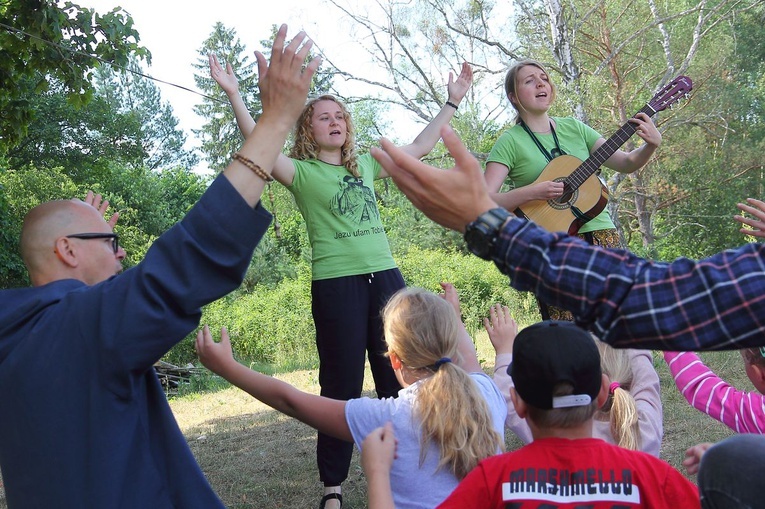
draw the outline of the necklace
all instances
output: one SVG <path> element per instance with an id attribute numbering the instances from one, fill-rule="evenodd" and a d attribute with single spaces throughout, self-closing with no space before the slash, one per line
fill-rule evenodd
<path id="1" fill-rule="evenodd" d="M 551 120 L 549 124 L 551 133 L 552 133 L 555 145 L 555 148 L 549 151 L 543 146 L 541 142 L 526 124 L 522 119 L 519 123 L 524 130 L 525 130 L 548 161 L 549 162 L 556 157 L 566 154 L 560 147 L 557 135 Z"/>

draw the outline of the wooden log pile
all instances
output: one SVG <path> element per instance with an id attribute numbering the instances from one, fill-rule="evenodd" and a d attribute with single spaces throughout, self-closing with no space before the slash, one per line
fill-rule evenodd
<path id="1" fill-rule="evenodd" d="M 153 365 L 167 396 L 177 395 L 180 387 L 189 384 L 193 375 L 201 373 L 204 368 L 195 367 L 191 363 L 184 367 L 180 367 L 163 361 L 159 361 Z"/>

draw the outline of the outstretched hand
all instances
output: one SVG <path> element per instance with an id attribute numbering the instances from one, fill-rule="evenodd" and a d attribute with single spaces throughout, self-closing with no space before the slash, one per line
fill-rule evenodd
<path id="1" fill-rule="evenodd" d="M 747 198 L 747 204 L 739 203 L 736 205 L 740 210 L 749 214 L 755 217 L 751 218 L 740 215 L 734 215 L 735 220 L 752 228 L 741 228 L 739 232 L 756 237 L 765 238 L 765 202 L 752 198 Z"/>
<path id="2" fill-rule="evenodd" d="M 258 82 L 263 110 L 262 123 L 266 115 L 277 115 L 285 119 L 290 119 L 290 128 L 302 110 L 309 90 L 312 78 L 320 64 L 321 58 L 317 56 L 304 65 L 313 44 L 304 31 L 299 32 L 285 47 L 287 26 L 282 24 L 273 43 L 270 62 L 259 50 L 255 52 L 258 65 Z"/>
<path id="3" fill-rule="evenodd" d="M 487 210 L 498 207 L 496 203 L 490 198 L 479 162 L 467 149 L 450 126 L 444 126 L 441 130 L 441 135 L 446 146 L 456 163 L 453 168 L 444 170 L 428 165 L 405 152 L 385 138 L 381 139 L 381 148 L 372 148 L 371 153 L 410 201 L 429 218 L 441 225 L 460 232 L 464 232 L 466 225 Z"/>
<path id="4" fill-rule="evenodd" d="M 697 474 L 700 466 L 701 460 L 705 452 L 714 444 L 712 443 L 702 443 L 697 445 L 693 446 L 686 450 L 685 455 L 685 459 L 681 462 L 685 468 L 688 475 L 693 475 Z"/>
<path id="5" fill-rule="evenodd" d="M 96 194 L 92 191 L 89 190 L 83 202 L 95 208 L 104 218 L 106 221 L 106 212 L 109 206 L 109 200 L 102 200 L 102 194 Z M 119 212 L 114 212 L 111 217 L 107 221 L 109 225 L 113 230 L 118 220 L 119 216 Z"/>
<path id="6" fill-rule="evenodd" d="M 227 62 L 225 69 L 220 65 L 216 55 L 212 54 L 208 55 L 211 76 L 227 95 L 232 95 L 238 91 L 238 80 L 233 71 L 231 64 Z"/>
<path id="7" fill-rule="evenodd" d="M 439 295 L 454 308 L 458 318 L 461 319 L 461 307 L 458 294 L 452 283 L 446 282 L 441 282 L 440 285 L 445 293 Z"/>
<path id="8" fill-rule="evenodd" d="M 517 323 L 513 318 L 508 307 L 497 303 L 490 307 L 489 316 L 483 320 L 485 328 L 488 334 L 490 340 L 497 354 L 513 353 L 513 345 L 518 332 Z"/>
<path id="9" fill-rule="evenodd" d="M 449 79 L 447 87 L 449 101 L 459 104 L 466 94 L 473 82 L 473 72 L 471 67 L 467 62 L 463 62 L 460 74 L 455 81 L 452 72 L 449 73 Z"/>
<path id="10" fill-rule="evenodd" d="M 224 326 L 221 330 L 221 341 L 216 343 L 213 338 L 208 325 L 206 325 L 198 332 L 195 343 L 195 348 L 200 360 L 205 367 L 217 374 L 221 374 L 225 369 L 226 365 L 232 362 L 236 362 L 233 357 L 233 353 L 228 332 Z"/>

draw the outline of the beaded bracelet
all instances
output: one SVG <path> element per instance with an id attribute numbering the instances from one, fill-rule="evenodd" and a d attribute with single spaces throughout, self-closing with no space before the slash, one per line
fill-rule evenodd
<path id="1" fill-rule="evenodd" d="M 455 110 L 458 109 L 458 105 L 450 101 L 446 101 L 445 105 L 447 105 L 453 107 Z"/>
<path id="2" fill-rule="evenodd" d="M 271 182 L 274 180 L 273 177 L 263 170 L 260 166 L 256 164 L 251 160 L 243 156 L 238 152 L 233 154 L 232 158 L 237 161 L 241 163 L 253 172 L 260 178 L 266 182 Z"/>

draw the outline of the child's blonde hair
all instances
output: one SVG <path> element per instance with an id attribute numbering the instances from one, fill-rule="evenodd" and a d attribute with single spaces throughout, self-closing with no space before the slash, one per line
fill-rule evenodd
<path id="1" fill-rule="evenodd" d="M 641 439 L 639 427 L 639 416 L 635 399 L 630 392 L 633 384 L 633 372 L 628 351 L 623 349 L 615 349 L 601 341 L 595 340 L 601 355 L 601 371 L 608 376 L 612 383 L 608 399 L 603 407 L 598 410 L 598 418 L 609 421 L 612 435 L 616 444 L 624 448 L 632 450 L 639 450 L 641 445 Z"/>
<path id="2" fill-rule="evenodd" d="M 342 112 L 347 127 L 346 138 L 341 149 L 341 163 L 349 173 L 358 178 L 359 176 L 355 146 L 355 129 L 351 116 L 346 107 L 340 100 L 331 95 L 322 95 L 309 101 L 304 108 L 296 122 L 293 145 L 289 153 L 289 157 L 300 160 L 318 159 L 320 148 L 314 137 L 311 123 L 315 104 L 321 101 L 331 101 L 336 103 Z"/>
<path id="3" fill-rule="evenodd" d="M 483 459 L 495 454 L 503 448 L 502 436 L 494 429 L 488 405 L 469 374 L 453 362 L 438 362 L 445 358 L 456 359 L 461 327 L 453 307 L 440 297 L 423 289 L 405 288 L 394 294 L 383 310 L 384 333 L 389 353 L 395 353 L 404 367 L 420 378 L 414 412 L 421 422 L 420 465 L 424 461 L 429 441 L 437 444 L 440 452 L 439 468 L 447 467 L 458 479 L 462 479 Z"/>

